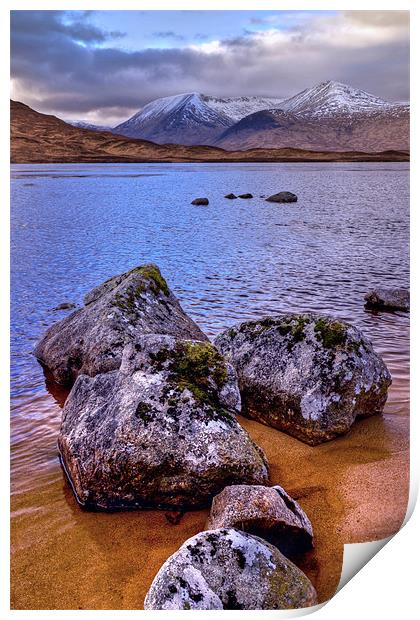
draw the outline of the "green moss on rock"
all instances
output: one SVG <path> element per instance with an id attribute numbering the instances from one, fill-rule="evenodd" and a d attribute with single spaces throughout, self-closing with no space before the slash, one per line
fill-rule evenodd
<path id="1" fill-rule="evenodd" d="M 324 347 L 330 349 L 345 344 L 347 336 L 346 335 L 346 329 L 344 325 L 338 321 L 330 321 L 324 318 L 320 318 L 315 322 L 314 331 L 318 339 L 322 342 Z"/>

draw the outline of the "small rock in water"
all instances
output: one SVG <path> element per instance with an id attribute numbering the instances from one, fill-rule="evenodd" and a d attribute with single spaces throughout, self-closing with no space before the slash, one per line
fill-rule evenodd
<path id="1" fill-rule="evenodd" d="M 86 374 L 91 376 L 119 368 L 123 349 L 125 345 L 143 333 L 155 333 L 168 334 L 181 338 L 191 338 L 197 340 L 208 340 L 202 331 L 184 312 L 175 296 L 170 290 L 158 267 L 152 263 L 134 268 L 130 271 L 111 278 L 90 291 L 84 298 L 84 307 L 77 310 L 51 326 L 36 346 L 34 353 L 38 360 L 50 370 L 56 382 L 71 385 L 79 374 Z"/>
<path id="2" fill-rule="evenodd" d="M 209 200 L 207 198 L 203 197 L 202 198 L 198 198 L 194 199 L 191 203 L 193 205 L 207 205 L 209 204 Z"/>
<path id="3" fill-rule="evenodd" d="M 230 193 L 226 195 L 225 198 L 230 199 L 236 199 L 239 197 L 232 193 Z"/>
<path id="4" fill-rule="evenodd" d="M 386 310 L 399 310 L 408 312 L 410 308 L 410 294 L 408 289 L 400 288 L 376 288 L 365 295 L 365 304 L 367 308 Z"/>
<path id="5" fill-rule="evenodd" d="M 253 198 L 253 195 L 250 193 L 247 193 L 237 196 L 242 199 L 249 199 Z"/>
<path id="6" fill-rule="evenodd" d="M 290 192 L 286 191 L 282 192 L 280 192 L 270 196 L 265 201 L 280 203 L 286 203 L 297 202 L 298 197 L 294 194 Z"/>
<path id="7" fill-rule="evenodd" d="M 209 517 L 206 526 L 208 530 L 233 527 L 261 537 L 277 547 L 286 556 L 294 556 L 312 547 L 313 532 L 311 523 L 307 516 L 296 501 L 291 498 L 281 486 L 268 487 L 257 485 L 232 485 L 227 487 L 213 499 Z"/>
<path id="8" fill-rule="evenodd" d="M 145 599 L 144 606 L 145 610 L 270 610 L 303 608 L 317 604 L 317 597 L 315 589 L 304 573 L 289 560 L 275 547 L 260 538 L 235 529 L 229 528 L 201 532 L 186 541 L 163 565 L 154 579 Z"/>
<path id="9" fill-rule="evenodd" d="M 60 304 L 51 310 L 56 311 L 60 311 L 65 310 L 77 308 L 76 307 L 75 303 L 65 302 Z"/>
<path id="10" fill-rule="evenodd" d="M 242 399 L 242 413 L 300 439 L 311 445 L 315 445 L 347 432 L 357 417 L 364 417 L 382 412 L 386 401 L 388 388 L 391 383 L 391 376 L 383 360 L 375 352 L 370 341 L 355 327 L 330 317 L 308 313 L 304 314 L 285 314 L 247 322 L 226 330 L 216 338 L 215 344 L 236 370 Z"/>
<path id="11" fill-rule="evenodd" d="M 237 422 L 235 413 L 240 410 L 240 396 L 234 371 L 210 342 L 179 340 L 167 335 L 148 335 L 140 338 L 125 347 L 120 369 L 90 377 L 84 374 L 78 377 L 65 403 L 58 443 L 63 465 L 79 503 L 89 508 L 107 510 L 152 507 L 180 510 L 206 506 L 228 484 L 266 484 L 268 480 L 268 466 L 264 454 Z"/>

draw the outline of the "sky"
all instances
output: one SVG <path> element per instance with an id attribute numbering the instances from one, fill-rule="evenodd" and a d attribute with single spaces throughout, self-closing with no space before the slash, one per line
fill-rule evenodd
<path id="1" fill-rule="evenodd" d="M 287 97 L 326 80 L 336 80 L 367 91 L 390 101 L 407 101 L 409 97 L 409 11 L 272 11 L 11 11 L 11 97 L 40 111 L 71 120 L 83 120 L 113 126 L 128 118 L 148 102 L 159 97 L 194 91 L 222 97 L 248 95 Z"/>

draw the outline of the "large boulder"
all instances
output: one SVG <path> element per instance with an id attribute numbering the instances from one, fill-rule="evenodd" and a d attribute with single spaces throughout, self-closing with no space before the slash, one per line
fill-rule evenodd
<path id="1" fill-rule="evenodd" d="M 202 197 L 201 198 L 197 198 L 192 201 L 191 204 L 197 206 L 206 206 L 210 203 L 209 202 L 208 198 Z"/>
<path id="2" fill-rule="evenodd" d="M 289 557 L 298 555 L 312 547 L 313 533 L 311 522 L 297 502 L 291 498 L 281 486 L 270 487 L 259 485 L 230 485 L 214 497 L 207 522 L 206 529 L 228 528 L 232 527 L 259 536 L 279 548 L 282 553 Z"/>
<path id="3" fill-rule="evenodd" d="M 235 610 L 265 610 L 292 609 L 312 606 L 317 603 L 316 591 L 307 577 L 275 547 L 258 537 L 230 528 L 202 532 L 187 540 L 163 565 L 154 579 L 145 599 L 144 608 L 148 610 Z"/>
<path id="4" fill-rule="evenodd" d="M 79 503 L 87 507 L 105 510 L 148 507 L 188 509 L 208 505 L 213 497 L 227 485 L 236 483 L 265 484 L 268 478 L 268 465 L 263 452 L 236 421 L 235 413 L 240 407 L 240 398 L 234 371 L 209 342 L 175 340 L 172 336 L 148 335 L 125 347 L 120 369 L 92 377 L 79 375 L 65 404 L 58 443 L 61 459 Z"/>
<path id="5" fill-rule="evenodd" d="M 35 348 L 34 354 L 43 365 L 48 368 L 56 382 L 71 385 L 79 374 L 86 374 L 92 376 L 119 368 L 124 346 L 140 335 L 148 333 L 170 334 L 179 338 L 189 338 L 203 341 L 208 339 L 199 328 L 184 312 L 156 265 L 147 264 L 112 278 L 92 290 L 84 297 L 85 306 L 50 327 Z"/>
<path id="6" fill-rule="evenodd" d="M 243 323 L 227 330 L 217 337 L 214 343 L 236 369 L 242 400 L 242 413 L 313 445 L 329 440 L 348 431 L 357 416 L 367 416 L 382 412 L 387 398 L 387 391 L 391 381 L 390 373 L 380 356 L 376 354 L 369 340 L 356 328 L 348 324 L 326 316 L 311 314 L 285 314 Z"/>
<path id="7" fill-rule="evenodd" d="M 410 294 L 408 289 L 400 288 L 377 288 L 365 294 L 365 305 L 369 308 L 383 310 L 399 310 L 408 312 L 410 308 Z"/>
<path id="8" fill-rule="evenodd" d="M 265 199 L 269 202 L 282 203 L 288 203 L 297 202 L 298 198 L 295 194 L 287 191 L 283 191 L 272 195 Z"/>

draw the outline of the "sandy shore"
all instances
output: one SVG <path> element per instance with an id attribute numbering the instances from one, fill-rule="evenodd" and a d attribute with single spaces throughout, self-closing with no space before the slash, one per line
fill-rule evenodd
<path id="1" fill-rule="evenodd" d="M 19 486 L 19 480 L 14 480 L 15 491 L 12 497 L 12 554 L 11 567 L 12 595 L 11 606 L 15 609 L 140 609 L 151 581 L 163 562 L 189 537 L 203 529 L 208 509 L 184 514 L 179 523 L 173 524 L 175 514 L 153 511 L 105 514 L 87 512 L 80 509 L 64 479 L 57 460 L 53 460 L 53 466 L 46 470 L 31 472 L 31 491 Z M 341 575 L 343 543 L 369 541 L 383 538 L 398 530 L 405 514 L 408 496 L 409 439 L 408 415 L 388 415 L 362 420 L 355 425 L 347 436 L 314 448 L 273 429 L 241 417 L 240 421 L 267 454 L 271 468 L 271 482 L 280 484 L 301 503 L 314 525 L 315 549 L 296 561 L 316 586 L 320 602 L 328 599 L 335 591 Z M 55 445 L 51 442 L 48 449 L 53 456 Z M 57 431 L 61 412 L 57 406 Z"/>

